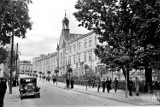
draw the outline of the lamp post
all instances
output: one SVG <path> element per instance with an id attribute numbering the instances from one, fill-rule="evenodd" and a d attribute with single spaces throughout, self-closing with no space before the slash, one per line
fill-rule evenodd
<path id="1" fill-rule="evenodd" d="M 125 80 L 126 84 L 126 88 L 125 97 L 128 98 L 128 74 L 127 69 L 125 69 L 126 77 L 126 82 Z"/>
<path id="2" fill-rule="evenodd" d="M 12 31 L 12 37 L 11 50 L 11 55 L 10 59 L 11 57 L 10 62 L 10 80 L 9 93 L 12 94 L 12 77 L 13 63 L 13 52 L 14 38 L 14 30 L 13 30 Z M 13 29 L 13 26 L 12 28 Z"/>

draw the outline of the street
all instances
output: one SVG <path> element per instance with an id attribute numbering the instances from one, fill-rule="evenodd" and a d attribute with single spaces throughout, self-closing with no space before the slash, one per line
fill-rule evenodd
<path id="1" fill-rule="evenodd" d="M 50 84 L 46 84 L 45 82 L 38 82 L 38 84 L 41 88 L 41 98 L 27 97 L 21 100 L 18 93 L 18 87 L 14 87 L 15 90 L 16 88 L 17 94 L 18 95 L 14 97 L 19 99 L 16 107 L 20 106 L 19 107 L 43 107 L 60 106 L 112 106 L 122 106 L 126 105 L 129 106 L 133 106 L 133 105 L 128 103 L 116 101 L 115 100 L 107 99 L 103 97 L 95 96 L 90 94 L 78 92 L 74 90 L 68 90 L 61 88 L 55 86 Z M 11 105 L 9 106 L 3 106 L 6 107 L 10 107 Z M 14 107 L 13 104 L 12 107 Z"/>

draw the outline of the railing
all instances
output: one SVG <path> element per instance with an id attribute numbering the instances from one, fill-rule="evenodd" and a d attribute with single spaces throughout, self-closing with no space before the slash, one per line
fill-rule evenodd
<path id="1" fill-rule="evenodd" d="M 86 80 L 84 80 L 74 79 L 74 84 L 81 85 L 86 85 Z M 126 85 L 125 81 L 119 81 L 118 89 L 122 89 L 125 90 L 125 85 Z M 144 92 L 145 85 L 145 81 L 141 81 L 140 86 L 140 90 L 138 91 L 143 92 Z M 64 82 L 65 84 L 66 80 L 65 78 L 58 78 L 59 83 L 60 82 Z M 112 81 L 111 87 L 114 88 L 114 84 Z M 97 82 L 96 80 L 94 86 L 97 87 Z M 133 91 L 135 91 L 135 87 L 133 85 Z M 91 86 L 94 84 L 91 82 L 90 85 Z M 155 82 L 151 83 L 154 84 L 154 83 Z M 89 85 L 89 84 L 88 83 L 88 85 Z"/>

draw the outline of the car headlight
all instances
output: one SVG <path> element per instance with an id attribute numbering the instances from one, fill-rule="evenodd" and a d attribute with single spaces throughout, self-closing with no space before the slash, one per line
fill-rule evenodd
<path id="1" fill-rule="evenodd" d="M 27 86 L 25 86 L 24 89 L 27 90 Z"/>

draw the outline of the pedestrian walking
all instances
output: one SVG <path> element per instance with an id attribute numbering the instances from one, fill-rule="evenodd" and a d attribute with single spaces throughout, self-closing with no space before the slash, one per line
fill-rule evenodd
<path id="1" fill-rule="evenodd" d="M 70 83 L 69 79 L 67 77 L 66 82 L 66 89 L 69 89 Z"/>
<path id="2" fill-rule="evenodd" d="M 99 79 L 97 79 L 97 91 L 98 93 L 101 86 L 101 80 Z"/>
<path id="3" fill-rule="evenodd" d="M 109 93 L 110 89 L 110 81 L 108 77 L 106 81 L 107 92 Z"/>
<path id="4" fill-rule="evenodd" d="M 104 93 L 105 91 L 105 87 L 106 83 L 105 79 L 103 79 L 102 84 L 102 89 Z"/>
<path id="5" fill-rule="evenodd" d="M 114 81 L 114 86 L 115 92 L 116 94 L 116 90 L 117 92 L 119 82 L 118 81 L 116 77 Z"/>
<path id="6" fill-rule="evenodd" d="M 92 88 L 94 88 L 95 84 L 95 79 L 93 79 L 92 82 Z"/>
<path id="7" fill-rule="evenodd" d="M 131 78 L 130 77 L 129 84 L 129 88 L 128 86 L 129 90 L 129 96 L 132 96 L 133 82 Z"/>
<path id="8" fill-rule="evenodd" d="M 111 88 L 112 84 L 112 79 L 110 77 L 109 83 L 109 87 L 110 85 L 109 90 L 111 90 L 112 86 Z"/>
<path id="9" fill-rule="evenodd" d="M 6 80 L 5 78 L 0 78 L 0 107 L 3 107 L 3 102 L 6 91 L 7 87 Z"/>
<path id="10" fill-rule="evenodd" d="M 71 84 L 71 89 L 75 88 L 74 87 L 74 82 L 73 77 L 70 82 Z"/>
<path id="11" fill-rule="evenodd" d="M 139 92 L 140 82 L 137 76 L 135 79 L 135 85 L 136 91 L 136 95 L 139 96 Z"/>

